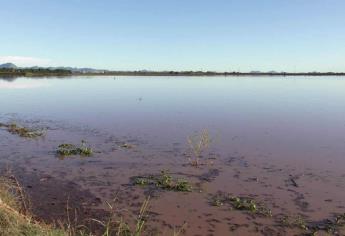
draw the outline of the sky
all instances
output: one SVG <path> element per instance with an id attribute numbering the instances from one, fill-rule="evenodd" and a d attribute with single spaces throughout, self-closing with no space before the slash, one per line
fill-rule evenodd
<path id="1" fill-rule="evenodd" d="M 307 71 L 336 72 L 345 71 L 345 0 L 339 0 L 184 0 L 0 0 L 0 63 L 12 62 L 20 66 L 67 66 L 119 70 L 168 70 L 255 71 L 277 71 L 298 72 Z"/>

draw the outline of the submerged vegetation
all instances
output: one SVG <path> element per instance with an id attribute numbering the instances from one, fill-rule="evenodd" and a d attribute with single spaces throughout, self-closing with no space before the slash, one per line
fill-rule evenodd
<path id="1" fill-rule="evenodd" d="M 159 175 L 155 175 L 143 176 L 133 177 L 132 180 L 133 185 L 146 186 L 153 187 L 165 190 L 172 191 L 184 192 L 188 192 L 192 191 L 192 187 L 190 183 L 188 181 L 181 179 L 176 179 L 174 178 L 166 172 L 162 171 Z"/>
<path id="2" fill-rule="evenodd" d="M 91 147 L 87 146 L 86 142 L 84 141 L 82 141 L 80 146 L 78 146 L 71 144 L 62 144 L 58 146 L 57 153 L 60 156 L 70 156 L 74 155 L 87 156 L 91 156 L 93 153 L 93 151 Z"/>
<path id="3" fill-rule="evenodd" d="M 272 216 L 272 211 L 263 204 L 255 201 L 254 199 L 245 197 L 232 196 L 232 195 L 220 192 L 211 198 L 211 205 L 219 207 L 225 205 L 229 206 L 231 210 L 232 209 L 249 212 L 255 214 L 263 216 L 270 217 Z"/>
<path id="4" fill-rule="evenodd" d="M 188 137 L 187 139 L 189 146 L 191 155 L 188 158 L 191 165 L 196 166 L 196 167 L 200 165 L 200 160 L 202 157 L 204 152 L 208 149 L 211 142 L 211 140 L 209 134 L 207 130 L 202 130 L 201 133 L 193 136 Z"/>
<path id="5" fill-rule="evenodd" d="M 333 217 L 334 218 L 326 219 L 316 222 L 307 222 L 303 217 L 299 215 L 295 216 L 284 216 L 281 220 L 282 225 L 291 228 L 298 228 L 302 230 L 303 231 L 305 235 L 318 235 L 318 232 L 322 232 L 320 231 L 326 232 L 331 235 L 340 235 L 339 231 L 345 227 L 345 213 L 343 214 L 338 214 Z"/>
<path id="6" fill-rule="evenodd" d="M 0 123 L 0 128 L 5 128 L 9 133 L 17 135 L 24 138 L 36 138 L 44 135 L 44 132 L 40 130 L 31 129 L 26 127 L 23 127 L 15 123 L 6 124 L 2 123 Z"/>

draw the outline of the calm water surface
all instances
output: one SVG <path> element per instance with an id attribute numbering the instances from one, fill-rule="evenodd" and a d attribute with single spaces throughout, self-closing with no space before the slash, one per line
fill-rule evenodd
<path id="1" fill-rule="evenodd" d="M 8 164 L 21 171 L 22 180 L 29 186 L 28 191 L 33 199 L 40 198 L 34 189 L 57 195 L 51 188 L 52 183 L 59 183 L 67 192 L 77 188 L 84 193 L 85 199 L 100 200 L 93 205 L 98 209 L 102 209 L 102 202 L 113 197 L 114 192 L 121 192 L 122 198 L 140 202 L 147 191 L 127 185 L 131 176 L 158 172 L 163 169 L 168 169 L 173 173 L 184 178 L 190 178 L 193 183 L 202 187 L 202 193 L 160 193 L 152 202 L 152 212 L 157 213 L 152 227 L 163 229 L 189 222 L 185 235 L 220 235 L 231 231 L 236 235 L 265 234 L 291 230 L 276 226 L 281 214 L 296 215 L 302 214 L 310 222 L 318 221 L 345 212 L 345 78 L 340 77 L 100 77 L 73 77 L 69 78 L 35 78 L 0 79 L 0 122 L 15 121 L 24 125 L 47 128 L 46 138 L 33 141 L 24 140 L 0 130 L 0 154 L 2 167 Z M 255 197 L 273 209 L 274 216 L 270 220 L 259 218 L 254 220 L 241 212 L 229 212 L 208 205 L 210 196 L 220 190 L 234 195 Z M 213 160 L 213 165 L 196 168 L 190 167 L 185 155 L 188 151 L 187 137 L 207 128 L 213 141 L 205 157 Z M 95 156 L 87 160 L 75 158 L 61 160 L 54 155 L 54 151 L 61 142 L 79 143 L 84 138 L 96 151 Z M 46 204 L 52 204 L 39 200 L 37 214 L 46 218 L 50 217 Z M 122 150 L 118 145 L 125 142 L 134 144 L 134 150 Z M 199 177 L 209 173 L 217 173 L 205 182 Z M 39 182 L 42 177 L 52 179 L 50 184 Z M 298 181 L 298 187 L 290 185 L 291 177 Z M 64 202 L 63 195 L 57 201 Z"/>

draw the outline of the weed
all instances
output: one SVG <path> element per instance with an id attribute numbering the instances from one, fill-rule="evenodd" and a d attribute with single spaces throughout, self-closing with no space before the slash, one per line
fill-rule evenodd
<path id="1" fill-rule="evenodd" d="M 5 128 L 9 133 L 17 135 L 24 138 L 36 138 L 44 135 L 44 132 L 39 130 L 35 130 L 20 126 L 15 123 L 8 124 L 0 123 L 0 128 Z"/>
<path id="2" fill-rule="evenodd" d="M 171 191 L 186 192 L 190 192 L 192 189 L 192 187 L 188 181 L 181 179 L 175 179 L 165 171 L 162 171 L 160 175 L 155 175 L 134 177 L 132 181 L 134 185 L 147 186 L 153 186 L 160 189 Z"/>
<path id="3" fill-rule="evenodd" d="M 202 130 L 201 133 L 193 136 L 188 137 L 187 142 L 188 140 L 189 147 L 191 152 L 191 156 L 189 157 L 189 161 L 192 165 L 197 167 L 200 163 L 200 159 L 201 159 L 203 154 L 208 148 L 211 142 L 208 131 L 206 130 Z"/>
<path id="4" fill-rule="evenodd" d="M 93 154 L 93 150 L 89 147 L 87 146 L 85 141 L 82 141 L 80 146 L 76 146 L 72 144 L 62 144 L 58 146 L 57 154 L 61 156 L 68 156 L 75 155 L 86 156 L 90 156 Z"/>

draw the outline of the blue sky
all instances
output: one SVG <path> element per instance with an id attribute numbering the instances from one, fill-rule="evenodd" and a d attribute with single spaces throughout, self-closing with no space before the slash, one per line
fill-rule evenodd
<path id="1" fill-rule="evenodd" d="M 128 70 L 144 69 L 159 70 L 204 70 L 227 71 L 275 70 L 280 71 L 345 71 L 345 0 L 217 0 L 83 0 L 0 0 L 0 62 L 11 61 L 23 66 L 32 65 L 56 65 Z"/>

